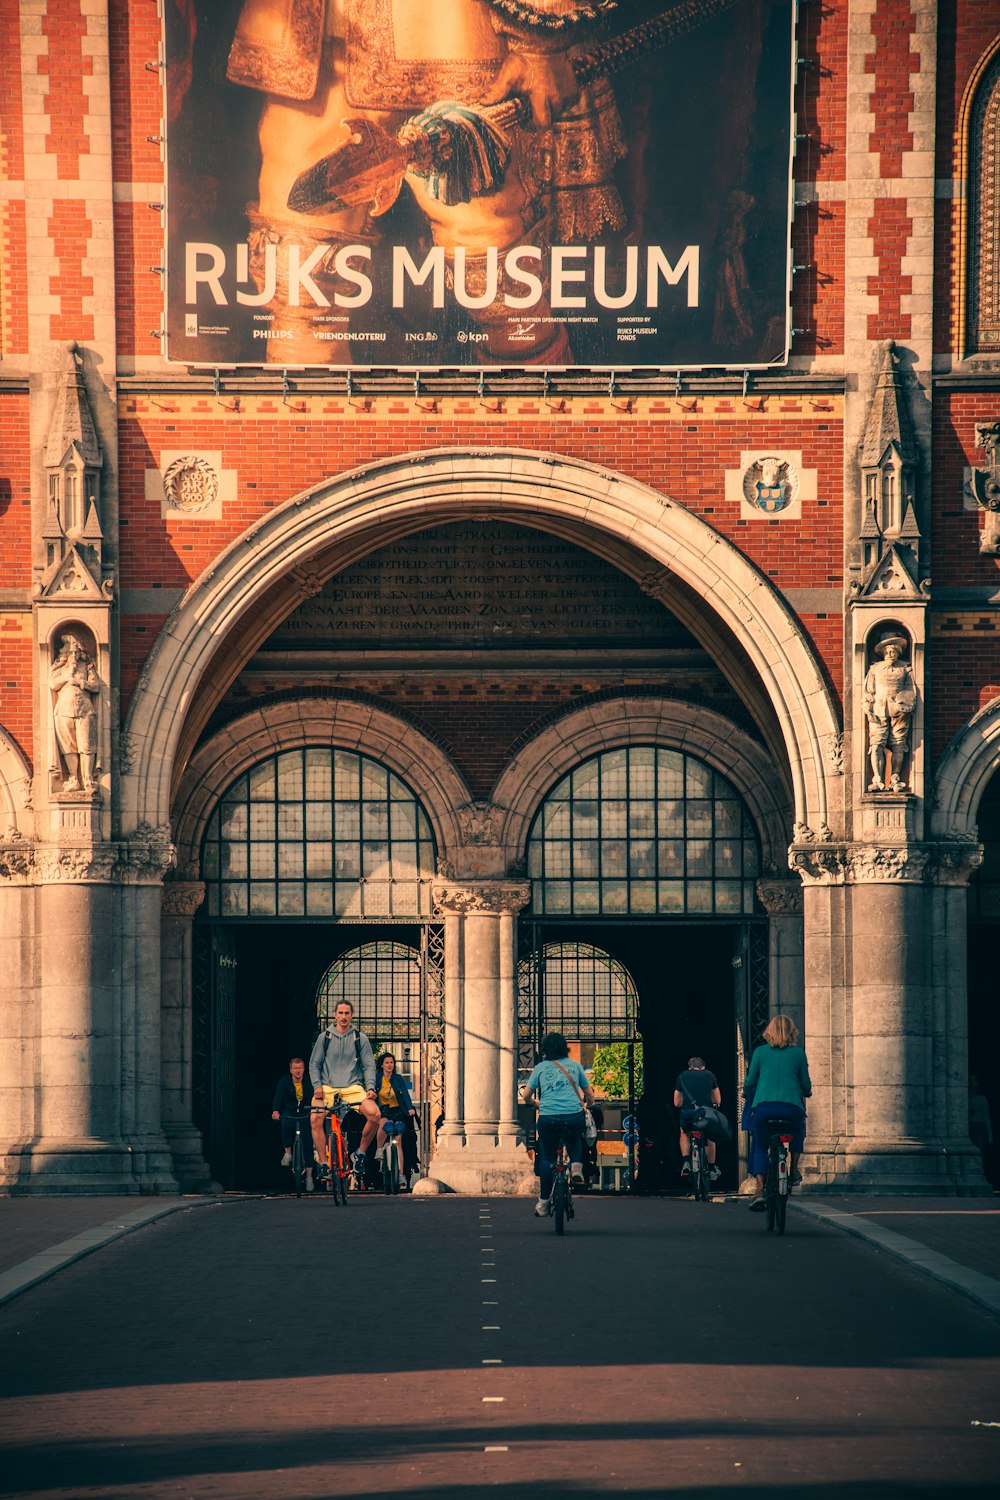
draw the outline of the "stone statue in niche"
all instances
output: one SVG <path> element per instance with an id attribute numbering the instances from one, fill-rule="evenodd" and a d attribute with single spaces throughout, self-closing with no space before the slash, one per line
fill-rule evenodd
<path id="1" fill-rule="evenodd" d="M 889 635 L 877 643 L 874 649 L 876 659 L 867 672 L 864 687 L 864 707 L 868 725 L 869 749 L 872 774 L 869 791 L 907 791 L 902 772 L 909 749 L 911 724 L 916 705 L 917 691 L 909 665 L 902 659 L 909 646 L 908 640 L 898 635 Z"/>
<path id="2" fill-rule="evenodd" d="M 50 672 L 49 685 L 54 694 L 53 711 L 54 732 L 62 764 L 65 768 L 62 791 L 96 791 L 97 750 L 98 738 L 97 698 L 102 686 L 93 658 L 88 654 L 78 636 L 68 633 L 61 638 L 60 649 Z"/>

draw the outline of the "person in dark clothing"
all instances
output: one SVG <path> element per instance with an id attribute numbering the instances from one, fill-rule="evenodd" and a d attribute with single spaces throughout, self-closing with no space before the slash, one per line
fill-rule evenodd
<path id="1" fill-rule="evenodd" d="M 689 1175 L 691 1170 L 690 1156 L 691 1144 L 688 1132 L 695 1112 L 701 1106 L 711 1105 L 717 1108 L 721 1105 L 721 1092 L 714 1074 L 708 1070 L 702 1057 L 695 1056 L 689 1059 L 688 1068 L 677 1076 L 673 1100 L 674 1105 L 680 1112 L 680 1147 L 682 1160 L 681 1169 L 682 1176 Z M 710 1180 L 714 1182 L 721 1175 L 716 1163 L 716 1143 L 710 1139 L 706 1141 L 706 1155 L 710 1169 Z"/>
<path id="2" fill-rule="evenodd" d="M 276 1085 L 272 1106 L 272 1119 L 279 1122 L 283 1152 L 280 1165 L 287 1167 L 291 1165 L 296 1128 L 295 1116 L 302 1116 L 302 1131 L 306 1154 L 305 1184 L 307 1193 L 314 1191 L 313 1170 L 313 1145 L 310 1127 L 310 1112 L 313 1090 L 302 1058 L 294 1057 L 289 1062 L 289 1072 L 281 1077 Z"/>

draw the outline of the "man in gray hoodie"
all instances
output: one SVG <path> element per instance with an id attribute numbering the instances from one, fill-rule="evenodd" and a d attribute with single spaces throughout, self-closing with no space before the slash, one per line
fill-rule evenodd
<path id="1" fill-rule="evenodd" d="M 308 1073 L 314 1084 L 314 1104 L 330 1108 L 340 1101 L 357 1110 L 364 1116 L 365 1123 L 356 1162 L 357 1170 L 363 1173 L 365 1153 L 377 1130 L 380 1114 L 376 1099 L 376 1069 L 370 1041 L 366 1034 L 355 1029 L 353 1022 L 354 1007 L 350 1001 L 342 1000 L 335 1008 L 333 1026 L 321 1032 L 314 1045 L 309 1061 Z M 312 1132 L 317 1157 L 321 1162 L 325 1157 L 324 1114 L 315 1108 L 312 1114 Z"/>

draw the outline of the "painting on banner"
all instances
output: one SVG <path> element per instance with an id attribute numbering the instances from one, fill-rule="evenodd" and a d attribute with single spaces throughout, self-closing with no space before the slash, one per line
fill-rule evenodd
<path id="1" fill-rule="evenodd" d="M 788 353 L 794 17 L 792 0 L 433 0 L 165 0 L 165 107 L 167 122 L 167 358 L 189 366 L 381 367 L 754 368 L 784 363 Z"/>

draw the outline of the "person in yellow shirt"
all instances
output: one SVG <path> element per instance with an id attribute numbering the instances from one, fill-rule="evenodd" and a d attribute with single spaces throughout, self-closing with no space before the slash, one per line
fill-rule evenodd
<path id="1" fill-rule="evenodd" d="M 381 1117 L 376 1142 L 376 1161 L 381 1162 L 386 1146 L 387 1139 L 384 1127 L 387 1120 L 416 1120 L 416 1111 L 405 1080 L 396 1070 L 396 1059 L 392 1053 L 384 1053 L 378 1060 L 378 1074 L 377 1101 Z M 395 1146 L 399 1155 L 400 1181 L 404 1181 L 403 1142 L 401 1134 L 395 1137 Z"/>
<path id="2" fill-rule="evenodd" d="M 296 1114 L 303 1117 L 302 1127 L 308 1165 L 305 1171 L 306 1192 L 313 1192 L 313 1145 L 310 1127 L 310 1109 L 313 1091 L 302 1057 L 292 1057 L 289 1064 L 289 1072 L 279 1080 L 275 1090 L 272 1106 L 272 1119 L 279 1122 L 283 1147 L 282 1166 L 287 1167 L 291 1165 L 296 1128 Z"/>

